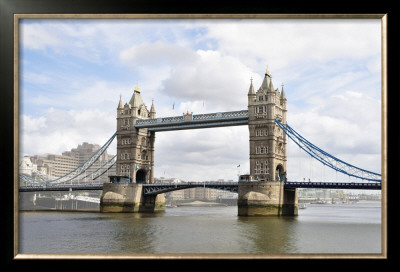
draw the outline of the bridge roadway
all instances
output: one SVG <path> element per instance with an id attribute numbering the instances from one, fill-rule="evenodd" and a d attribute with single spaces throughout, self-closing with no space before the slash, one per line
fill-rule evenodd
<path id="1" fill-rule="evenodd" d="M 199 187 L 223 190 L 238 193 L 238 182 L 182 182 L 184 183 L 162 184 L 164 183 L 154 184 L 143 184 L 144 195 L 151 195 L 169 192 L 172 191 L 184 189 Z M 285 182 L 285 188 L 309 188 L 332 189 L 351 189 L 374 190 L 381 190 L 381 183 L 356 183 L 334 182 L 289 182 Z M 89 190 L 103 190 L 103 184 L 71 184 L 45 185 L 47 186 L 39 185 L 34 185 L 19 186 L 19 192 L 51 191 L 66 191 Z"/>

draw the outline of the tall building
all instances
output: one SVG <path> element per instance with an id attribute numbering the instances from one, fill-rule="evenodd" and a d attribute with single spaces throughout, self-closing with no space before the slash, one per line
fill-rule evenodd
<path id="1" fill-rule="evenodd" d="M 74 170 L 89 159 L 96 152 L 102 147 L 96 144 L 90 144 L 84 141 L 84 143 L 68 151 L 63 152 L 62 155 L 54 154 L 49 154 L 37 155 L 30 157 L 32 163 L 37 165 L 37 171 L 48 176 L 50 180 L 53 178 L 61 177 L 69 173 Z M 99 158 L 87 171 L 87 173 L 90 173 L 101 167 L 103 165 L 114 156 L 109 154 L 105 151 Z M 108 172 L 109 175 L 115 175 L 115 166 L 113 166 Z M 105 176 L 101 177 L 101 178 L 104 183 L 108 178 Z M 21 173 L 22 168 L 20 166 L 20 171 Z"/>
<path id="2" fill-rule="evenodd" d="M 62 155 L 65 156 L 74 157 L 77 161 L 79 166 L 86 162 L 90 158 L 98 151 L 101 149 L 101 146 L 97 144 L 92 144 L 84 142 L 76 147 L 78 148 L 73 148 L 69 151 L 62 152 Z M 89 173 L 95 171 L 105 165 L 108 161 L 115 156 L 107 153 L 106 149 L 100 156 L 86 172 Z M 108 175 L 115 175 L 115 165 L 110 169 L 108 171 Z M 107 175 L 103 175 L 101 178 L 102 182 L 108 181 Z"/>
<path id="3" fill-rule="evenodd" d="M 287 124 L 286 113 L 286 98 L 282 84 L 282 90 L 274 89 L 270 73 L 267 68 L 262 84 L 255 93 L 252 79 L 248 94 L 248 110 L 249 118 L 248 124 L 250 141 L 250 175 L 255 179 L 262 181 L 280 181 L 286 179 L 286 138 L 284 133 L 275 122 L 275 118 L 283 124 Z"/>
<path id="4" fill-rule="evenodd" d="M 156 118 L 156 113 L 154 103 L 152 103 L 150 111 L 148 110 L 141 97 L 139 88 L 137 85 L 129 102 L 123 105 L 121 97 L 117 109 L 117 156 L 116 171 L 117 175 L 131 177 L 133 183 L 154 183 L 154 152 L 155 132 L 148 131 L 146 128 L 135 129 L 136 120 L 143 119 Z"/>
<path id="5" fill-rule="evenodd" d="M 82 142 L 84 143 L 79 145 L 78 146 L 77 148 L 73 148 L 69 151 L 66 151 L 62 153 L 63 156 L 67 156 L 76 158 L 79 164 L 83 163 L 87 160 L 97 151 L 101 148 L 99 145 L 95 144 L 90 144 L 86 142 Z M 99 158 L 101 159 L 105 159 L 104 158 L 104 156 L 102 156 L 103 158 Z"/>
<path id="6" fill-rule="evenodd" d="M 49 176 L 50 180 L 53 177 L 59 177 L 63 176 L 67 174 L 73 170 L 78 166 L 78 161 L 73 157 L 55 154 L 49 154 L 48 153 L 41 155 L 36 155 L 30 158 L 37 164 L 37 169 L 42 173 Z"/>

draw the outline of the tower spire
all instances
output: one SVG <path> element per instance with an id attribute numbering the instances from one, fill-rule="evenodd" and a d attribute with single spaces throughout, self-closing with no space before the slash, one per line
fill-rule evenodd
<path id="1" fill-rule="evenodd" d="M 271 75 L 269 73 L 268 66 L 268 64 L 266 70 L 265 75 Z"/>
<path id="2" fill-rule="evenodd" d="M 252 95 L 255 94 L 254 89 L 253 83 L 253 79 L 251 76 L 251 82 L 249 90 L 248 95 Z"/>
<path id="3" fill-rule="evenodd" d="M 135 92 L 141 93 L 140 92 L 140 87 L 139 89 L 138 84 L 137 82 L 135 89 L 134 88 Z"/>
<path id="4" fill-rule="evenodd" d="M 154 103 L 154 99 L 152 99 L 152 103 L 150 111 L 150 116 L 151 118 L 155 118 L 156 114 Z"/>
<path id="5" fill-rule="evenodd" d="M 265 91 L 273 91 L 273 86 L 271 84 L 271 76 L 268 69 L 268 65 L 267 64 L 267 68 L 265 72 L 265 76 L 263 81 L 260 87 L 260 89 L 264 90 Z"/>
<path id="6" fill-rule="evenodd" d="M 286 100 L 287 100 L 284 92 L 284 84 L 282 83 L 281 95 L 281 99 Z"/>
<path id="7" fill-rule="evenodd" d="M 122 101 L 122 96 L 120 93 L 120 98 L 118 106 L 118 109 L 122 109 L 123 108 Z"/>

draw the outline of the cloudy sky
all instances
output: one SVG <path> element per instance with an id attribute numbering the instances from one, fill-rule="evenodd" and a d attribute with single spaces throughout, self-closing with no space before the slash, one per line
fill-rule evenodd
<path id="1" fill-rule="evenodd" d="M 194 114 L 247 109 L 247 95 L 251 77 L 257 90 L 261 84 L 267 65 L 275 88 L 284 86 L 288 107 L 288 124 L 315 145 L 340 159 L 370 171 L 381 173 L 381 24 L 379 19 L 240 19 L 97 19 L 22 19 L 20 23 L 20 74 L 20 154 L 27 155 L 50 153 L 60 154 L 84 142 L 103 145 L 116 131 L 116 109 L 121 94 L 124 103 L 129 101 L 136 85 L 141 89 L 142 97 L 149 109 L 153 98 L 158 117 L 175 116 L 188 111 Z M 163 132 L 156 133 L 155 177 L 172 177 L 195 181 L 223 179 L 236 179 L 239 172 L 243 174 L 249 171 L 249 147 L 247 126 Z M 338 179 L 337 174 L 313 160 L 288 139 L 288 178 L 294 180 L 311 177 L 313 181 Z M 107 153 L 116 154 L 116 143 L 112 144 Z"/>

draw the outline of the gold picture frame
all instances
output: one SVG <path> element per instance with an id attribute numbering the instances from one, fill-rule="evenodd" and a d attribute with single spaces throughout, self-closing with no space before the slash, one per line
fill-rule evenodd
<path id="1" fill-rule="evenodd" d="M 18 13 L 13 15 L 14 57 L 14 81 L 13 98 L 14 104 L 13 117 L 14 129 L 13 133 L 14 141 L 13 149 L 14 153 L 13 162 L 13 173 L 14 179 L 13 183 L 14 201 L 13 213 L 14 233 L 13 254 L 15 260 L 29 260 L 33 259 L 46 260 L 158 260 L 228 260 L 239 259 L 245 260 L 288 259 L 386 259 L 388 255 L 387 248 L 387 214 L 387 173 L 388 145 L 386 136 L 388 127 L 387 118 L 388 89 L 387 64 L 388 59 L 387 44 L 387 27 L 388 21 L 387 14 L 267 14 L 157 14 L 71 14 L 50 14 L 28 13 Z M 253 18 L 306 19 L 362 18 L 371 19 L 381 19 L 382 47 L 382 52 L 381 56 L 382 64 L 382 88 L 381 92 L 382 104 L 382 155 L 381 165 L 382 173 L 382 250 L 381 254 L 358 254 L 354 255 L 350 254 L 297 254 L 293 255 L 233 254 L 187 254 L 183 255 L 175 254 L 82 254 L 22 254 L 18 252 L 18 182 L 19 126 L 19 44 L 19 20 L 24 19 L 44 19 L 42 18 L 63 19 L 73 19 L 77 18 L 82 19 L 139 19 L 186 18 L 207 19 L 230 18 L 244 18 L 249 19 Z"/>

